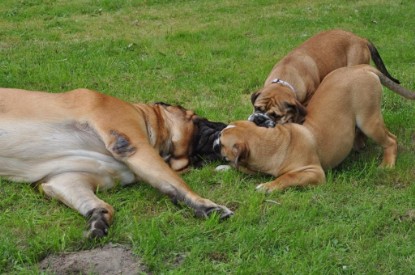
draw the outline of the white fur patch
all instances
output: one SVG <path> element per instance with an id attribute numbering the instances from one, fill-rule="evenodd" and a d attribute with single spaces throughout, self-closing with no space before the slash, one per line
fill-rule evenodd
<path id="1" fill-rule="evenodd" d="M 220 172 L 230 170 L 232 167 L 229 165 L 220 165 L 216 167 L 215 170 L 216 171 Z"/>
<path id="2" fill-rule="evenodd" d="M 115 159 L 109 152 L 102 141 L 92 129 L 83 127 L 74 122 L 60 123 L 55 124 L 36 122 L 24 122 L 18 121 L 10 122 L 0 121 L 0 176 L 4 176 L 17 181 L 35 182 L 46 177 L 69 172 L 91 173 L 102 176 L 102 178 L 113 178 L 118 179 L 125 184 L 132 182 L 135 178 L 134 174 L 131 171 L 125 164 Z M 112 186 L 112 180 L 105 186 L 100 186 L 108 188 Z"/>
<path id="3" fill-rule="evenodd" d="M 237 126 L 233 125 L 228 125 L 225 129 L 224 127 L 224 131 L 226 129 L 234 128 Z"/>

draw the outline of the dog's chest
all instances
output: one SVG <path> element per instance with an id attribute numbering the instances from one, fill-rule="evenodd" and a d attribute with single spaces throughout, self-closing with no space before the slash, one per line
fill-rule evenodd
<path id="1" fill-rule="evenodd" d="M 57 123 L 53 124 L 49 123 L 45 123 L 21 121 L 15 121 L 13 122 L 0 122 L 0 176 L 8 177 L 13 180 L 21 181 L 34 182 L 53 175 L 69 172 L 80 172 L 91 173 L 120 180 L 124 183 L 131 183 L 134 179 L 134 175 L 125 164 L 116 160 L 106 149 L 103 143 L 93 129 L 86 124 L 80 124 L 75 122 Z"/>

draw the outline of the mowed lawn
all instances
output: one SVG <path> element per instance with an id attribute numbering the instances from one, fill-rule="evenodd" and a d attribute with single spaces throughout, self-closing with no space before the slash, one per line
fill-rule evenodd
<path id="1" fill-rule="evenodd" d="M 219 223 L 217 215 L 205 220 L 195 218 L 191 208 L 178 208 L 156 190 L 142 183 L 124 188 L 120 187 L 99 193 L 99 197 L 115 207 L 116 217 L 107 237 L 97 242 L 83 238 L 86 221 L 82 216 L 57 201 L 49 200 L 28 184 L 10 182 L 2 178 L 0 184 L 0 273 L 27 274 L 39 272 L 37 263 L 49 254 L 96 248 L 111 242 L 130 246 L 152 273 L 197 274 L 415 274 L 415 104 L 385 89 L 382 109 L 387 127 L 398 137 L 399 149 L 396 168 L 392 170 L 377 169 L 383 154 L 381 148 L 371 141 L 362 153 L 352 152 L 342 165 L 327 173 L 328 182 L 315 188 L 294 189 L 268 195 L 256 193 L 255 186 L 272 178 L 262 175 L 244 175 L 234 170 L 218 173 L 214 171 L 216 163 L 183 175 L 186 182 L 199 194 L 232 209 L 236 214 L 229 220 Z M 415 7 L 413 0 L 317 1 L 250 1 L 246 0 L 192 1 L 30 0 L 1 0 L 0 5 L 0 86 L 57 92 L 83 87 L 92 89 L 129 101 L 149 102 L 160 101 L 182 105 L 212 120 L 227 122 L 247 118 L 251 111 L 250 94 L 260 88 L 274 64 L 292 49 L 317 32 L 335 28 L 348 30 L 371 40 L 377 47 L 389 71 L 407 88 L 415 90 Z"/>

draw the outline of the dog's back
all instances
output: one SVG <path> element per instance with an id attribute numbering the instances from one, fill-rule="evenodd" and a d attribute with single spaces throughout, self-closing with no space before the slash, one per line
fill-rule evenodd
<path id="1" fill-rule="evenodd" d="M 293 70 L 285 72 L 286 66 L 300 68 L 297 73 L 303 77 L 308 78 L 314 78 L 314 82 L 316 88 L 324 77 L 332 71 L 338 68 L 360 64 L 369 64 L 371 57 L 367 40 L 347 31 L 336 29 L 322 32 L 310 38 L 296 48 L 275 65 L 273 70 L 265 82 L 267 85 L 273 78 L 282 78 L 289 82 L 296 82 L 288 76 Z M 300 87 L 295 88 L 300 89 Z"/>
<path id="2" fill-rule="evenodd" d="M 382 118 L 380 109 L 382 94 L 382 87 L 378 77 L 373 73 L 365 69 L 369 65 L 358 65 L 360 66 L 346 67 L 338 69 L 329 74 L 323 81 L 312 98 L 308 107 L 308 115 L 305 120 L 304 124 L 313 134 L 316 138 L 319 150 L 320 158 L 323 168 L 331 168 L 337 166 L 350 152 L 353 147 L 355 135 L 355 127 L 362 128 L 371 127 L 367 125 L 363 125 L 370 116 Z"/>

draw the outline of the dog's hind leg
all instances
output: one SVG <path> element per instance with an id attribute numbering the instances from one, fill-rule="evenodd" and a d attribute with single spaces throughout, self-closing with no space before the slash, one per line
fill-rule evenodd
<path id="1" fill-rule="evenodd" d="M 370 119 L 365 120 L 363 124 L 359 127 L 363 132 L 367 136 L 372 139 L 383 148 L 384 152 L 383 153 L 383 160 L 380 166 L 387 168 L 393 168 L 395 165 L 397 154 L 397 140 L 396 136 L 389 132 L 386 127 L 383 120 L 381 113 L 376 115 L 372 115 Z"/>
<path id="2" fill-rule="evenodd" d="M 102 185 L 103 178 L 89 173 L 78 173 L 73 172 L 69 173 L 64 173 L 52 177 L 40 185 L 40 189 L 48 196 L 56 199 L 62 202 L 68 206 L 76 210 L 88 219 L 89 227 L 87 234 L 87 236 L 92 238 L 101 237 L 107 234 L 109 226 L 112 222 L 114 211 L 113 207 L 100 199 L 94 193 L 98 186 Z"/>
<path id="3" fill-rule="evenodd" d="M 396 136 L 389 132 L 385 126 L 385 130 L 387 134 L 387 138 L 388 142 L 382 145 L 383 144 L 381 144 L 384 149 L 383 161 L 382 162 L 380 166 L 382 167 L 389 168 L 393 168 L 395 165 L 396 160 L 397 156 L 397 140 Z"/>

